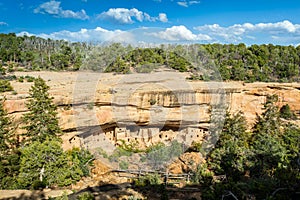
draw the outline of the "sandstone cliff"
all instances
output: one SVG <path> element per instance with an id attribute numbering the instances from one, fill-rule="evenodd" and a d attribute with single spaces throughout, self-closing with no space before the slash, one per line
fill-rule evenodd
<path id="1" fill-rule="evenodd" d="M 178 128 L 189 126 L 198 127 L 209 127 L 212 113 L 215 107 L 229 108 L 230 112 L 234 113 L 240 110 L 244 112 L 250 126 L 255 121 L 256 115 L 262 112 L 262 104 L 266 100 L 266 95 L 275 94 L 279 96 L 279 106 L 289 104 L 292 110 L 299 114 L 300 110 L 300 83 L 268 83 L 216 82 L 187 81 L 183 74 L 172 72 L 165 72 L 146 74 L 136 74 L 124 75 L 104 74 L 87 72 L 17 72 L 14 75 L 21 76 L 29 75 L 45 79 L 50 88 L 50 93 L 54 98 L 54 102 L 58 105 L 59 109 L 60 124 L 63 130 L 70 133 L 67 139 L 72 138 L 72 133 L 88 131 L 96 128 L 100 125 L 104 126 L 111 124 L 131 126 L 154 127 L 152 126 Z M 17 120 L 26 110 L 25 103 L 28 96 L 29 87 L 33 84 L 26 82 L 22 83 L 14 81 L 12 84 L 17 94 L 5 93 L 7 100 L 5 105 L 9 113 L 13 114 Z"/>

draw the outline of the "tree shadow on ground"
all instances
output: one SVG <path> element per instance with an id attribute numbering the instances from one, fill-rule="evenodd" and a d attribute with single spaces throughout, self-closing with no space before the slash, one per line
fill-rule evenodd
<path id="1" fill-rule="evenodd" d="M 133 183 L 123 183 L 121 184 L 109 184 L 100 186 L 90 187 L 84 189 L 72 194 L 68 195 L 69 200 L 75 200 L 79 198 L 82 194 L 87 193 L 93 194 L 94 198 L 103 200 L 116 199 L 127 199 L 130 197 L 133 199 L 141 199 L 154 200 L 161 199 L 163 200 L 172 199 L 201 200 L 201 195 L 199 187 L 194 187 L 188 186 L 180 188 L 173 186 L 169 186 L 167 187 L 163 184 L 154 185 L 138 186 Z"/>

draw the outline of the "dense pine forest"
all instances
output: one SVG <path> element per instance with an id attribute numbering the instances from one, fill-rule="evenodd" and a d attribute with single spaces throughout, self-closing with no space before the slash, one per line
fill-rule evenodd
<path id="1" fill-rule="evenodd" d="M 116 43 L 105 45 L 101 45 L 94 43 L 73 43 L 62 40 L 45 39 L 34 36 L 17 36 L 13 33 L 8 34 L 0 34 L 0 49 L 1 71 L 28 70 L 77 70 L 81 69 L 105 72 L 132 73 L 130 72 L 150 72 L 158 67 L 163 65 L 181 72 L 203 72 L 193 74 L 192 79 L 209 80 L 213 79 L 215 71 L 219 72 L 223 80 L 237 80 L 250 82 L 259 81 L 270 81 L 287 82 L 299 80 L 300 57 L 300 46 L 283 46 L 268 44 L 247 46 L 241 43 L 237 45 L 231 44 L 204 44 L 182 45 L 163 45 L 153 48 L 138 48 L 128 45 L 123 45 Z M 196 62 L 197 67 L 191 65 Z"/>

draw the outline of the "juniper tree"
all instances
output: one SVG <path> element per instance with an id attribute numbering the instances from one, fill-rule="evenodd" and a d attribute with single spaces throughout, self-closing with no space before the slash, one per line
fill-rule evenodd
<path id="1" fill-rule="evenodd" d="M 50 140 L 59 138 L 57 136 L 62 132 L 58 124 L 58 119 L 56 110 L 57 108 L 53 102 L 51 97 L 50 97 L 48 92 L 49 88 L 43 79 L 39 77 L 34 80 L 34 84 L 31 88 L 29 92 L 30 96 L 30 100 L 28 101 L 26 105 L 29 111 L 29 112 L 24 115 L 23 119 L 24 125 L 25 123 L 24 129 L 26 129 L 26 133 L 24 134 L 25 138 L 25 144 L 28 144 L 29 141 L 33 142 L 34 141 L 44 142 L 46 138 L 49 138 Z"/>

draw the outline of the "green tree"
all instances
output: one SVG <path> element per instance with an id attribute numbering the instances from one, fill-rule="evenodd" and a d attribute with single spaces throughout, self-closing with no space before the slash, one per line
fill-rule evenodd
<path id="1" fill-rule="evenodd" d="M 8 115 L 7 111 L 4 108 L 4 99 L 2 100 L 0 100 L 0 155 L 4 155 L 9 148 L 11 143 L 11 139 L 14 133 L 13 125 L 12 120 Z"/>
<path id="2" fill-rule="evenodd" d="M 247 128 L 246 121 L 242 113 L 240 112 L 232 116 L 227 112 L 224 125 L 218 141 L 213 151 L 209 155 L 208 160 L 209 168 L 213 170 L 217 174 L 225 174 L 231 178 L 238 180 L 244 173 L 247 168 L 246 163 L 248 158 L 251 154 L 249 149 L 248 142 L 250 134 L 246 132 Z"/>
<path id="3" fill-rule="evenodd" d="M 75 160 L 70 154 L 66 154 L 61 147 L 61 142 L 47 139 L 43 142 L 36 141 L 26 146 L 21 149 L 20 172 L 18 178 L 18 182 L 21 188 L 31 188 L 38 189 L 38 187 L 55 186 L 64 186 L 69 185 L 79 180 L 84 175 L 80 167 L 80 160 L 76 158 Z"/>
<path id="4" fill-rule="evenodd" d="M 18 173 L 19 163 L 19 153 L 17 149 L 18 145 L 17 146 L 17 141 L 15 135 L 16 126 L 14 124 L 12 119 L 8 116 L 7 112 L 3 107 L 4 100 L 0 100 L 0 156 L 0 189 L 12 189 L 16 187 L 16 177 Z"/>
<path id="5" fill-rule="evenodd" d="M 47 86 L 44 80 L 39 77 L 34 80 L 34 84 L 31 88 L 29 92 L 30 96 L 30 99 L 26 105 L 29 111 L 29 112 L 24 115 L 23 120 L 25 125 L 24 128 L 26 129 L 25 138 L 25 145 L 29 141 L 36 141 L 43 142 L 46 138 L 53 139 L 57 139 L 57 135 L 61 134 L 61 130 L 58 124 L 58 121 L 56 109 L 56 105 L 53 104 L 52 99 L 49 95 L 48 91 L 50 86 Z"/>
<path id="6" fill-rule="evenodd" d="M 262 133 L 270 135 L 275 135 L 279 133 L 280 131 L 281 122 L 279 113 L 279 109 L 278 107 L 274 105 L 278 100 L 278 96 L 276 95 L 271 95 L 273 96 L 268 96 L 266 97 L 266 101 L 263 106 L 264 111 L 261 116 L 257 116 L 257 121 L 253 128 L 253 130 L 255 134 Z"/>
<path id="7" fill-rule="evenodd" d="M 252 170 L 252 174 L 258 177 L 265 175 L 271 177 L 272 177 L 275 169 L 278 165 L 280 161 L 285 162 L 286 150 L 283 145 L 282 147 L 282 142 L 280 137 L 282 133 L 281 127 L 282 123 L 279 117 L 279 111 L 278 107 L 274 105 L 279 98 L 275 95 L 272 96 L 267 96 L 266 102 L 264 105 L 264 111 L 260 117 L 259 115 L 253 131 L 252 146 L 254 154 L 254 160 L 255 164 Z"/>
<path id="8" fill-rule="evenodd" d="M 95 159 L 94 157 L 88 150 L 76 148 L 74 148 L 71 150 L 66 152 L 68 156 L 71 156 L 73 161 L 77 161 L 75 162 L 78 163 L 78 167 L 80 168 L 83 173 L 84 176 L 88 176 L 90 173 L 90 168 L 88 168 L 92 165 L 92 161 Z"/>
<path id="9" fill-rule="evenodd" d="M 296 161 L 299 157 L 299 144 L 300 130 L 294 126 L 287 124 L 280 120 L 279 108 L 275 104 L 278 100 L 277 96 L 268 96 L 264 107 L 264 111 L 260 117 L 259 115 L 257 122 L 254 127 L 252 140 L 250 144 L 253 152 L 253 157 L 248 161 L 253 163 L 250 172 L 253 181 L 256 185 L 253 191 L 257 193 L 257 199 L 265 198 L 272 195 L 273 191 L 279 188 L 286 188 L 287 191 L 294 191 L 291 188 L 295 187 L 295 183 L 299 182 L 300 178 L 299 169 L 299 165 Z M 284 198 L 281 195 L 279 199 Z M 291 194 L 294 192 L 289 192 L 287 193 Z"/>
<path id="10" fill-rule="evenodd" d="M 289 123 L 285 125 L 285 129 L 283 134 L 282 136 L 283 146 L 286 150 L 287 152 L 287 163 L 279 170 L 277 170 L 275 176 L 280 180 L 281 184 L 289 187 L 290 188 L 300 188 L 300 162 L 299 164 L 300 158 L 300 128 L 293 124 Z"/>

